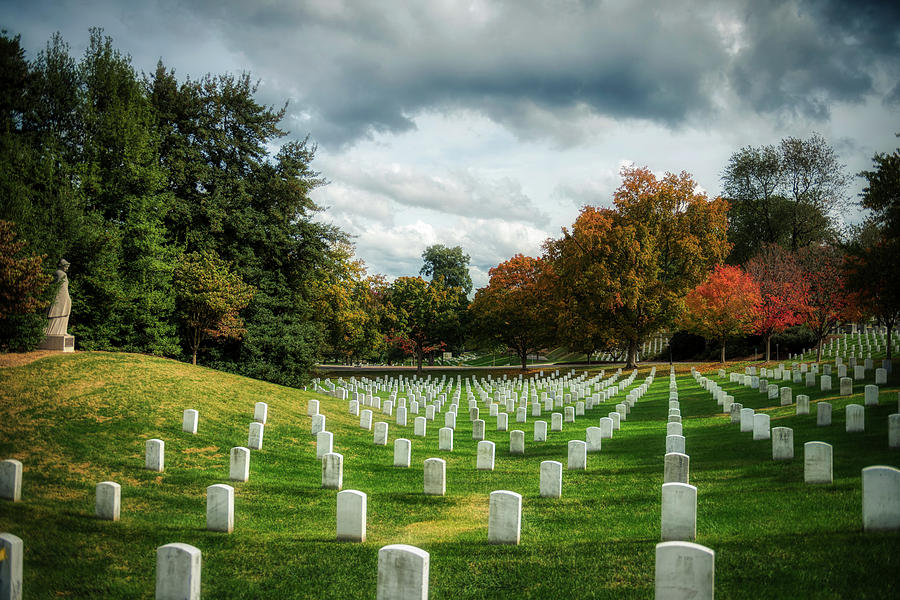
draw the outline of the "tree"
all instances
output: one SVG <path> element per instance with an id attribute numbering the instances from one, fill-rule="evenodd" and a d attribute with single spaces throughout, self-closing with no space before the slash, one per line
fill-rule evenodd
<path id="1" fill-rule="evenodd" d="M 383 308 L 381 301 L 386 285 L 382 276 L 367 276 L 364 261 L 353 259 L 353 249 L 350 244 L 341 242 L 332 248 L 332 268 L 322 272 L 321 276 L 315 283 L 314 304 L 325 326 L 325 344 L 324 354 L 337 357 L 344 361 L 360 358 L 374 357 L 382 351 L 384 344 L 381 328 L 383 316 Z"/>
<path id="2" fill-rule="evenodd" d="M 873 213 L 850 246 L 847 263 L 847 275 L 849 284 L 859 297 L 862 309 L 887 327 L 887 360 L 892 358 L 892 333 L 900 317 L 900 270 L 897 259 L 900 254 L 900 148 L 889 154 L 878 153 L 873 158 L 875 170 L 858 173 L 868 181 L 861 194 L 863 207 L 869 209 Z"/>
<path id="3" fill-rule="evenodd" d="M 43 310 L 49 305 L 47 296 L 51 289 L 50 282 L 53 278 L 42 270 L 42 262 L 45 257 L 37 255 L 24 256 L 20 255 L 27 243 L 23 240 L 16 240 L 15 224 L 0 219 L 0 349 L 18 351 L 31 350 L 42 340 L 47 321 Z"/>
<path id="4" fill-rule="evenodd" d="M 803 323 L 809 328 L 816 340 L 817 361 L 821 360 L 822 341 L 834 326 L 846 318 L 848 310 L 852 308 L 852 299 L 848 289 L 844 272 L 844 255 L 835 245 L 811 246 L 801 249 L 798 254 L 798 259 L 803 271 L 803 279 L 808 283 L 808 293 L 800 315 Z"/>
<path id="5" fill-rule="evenodd" d="M 671 324 L 682 310 L 684 295 L 702 280 L 712 266 L 722 261 L 728 249 L 726 234 L 727 203 L 721 199 L 710 200 L 705 193 L 696 192 L 697 185 L 688 173 L 667 174 L 660 180 L 646 168 L 625 167 L 622 171 L 623 182 L 614 195 L 614 209 L 584 208 L 570 231 L 564 229 L 562 239 L 548 242 L 544 247 L 557 279 L 556 294 L 559 303 L 578 316 L 581 322 L 595 322 L 602 326 L 604 339 L 620 342 L 627 350 L 627 368 L 635 366 L 640 345 L 649 335 Z"/>
<path id="6" fill-rule="evenodd" d="M 469 266 L 470 256 L 464 253 L 460 246 L 449 248 L 440 244 L 428 246 L 422 254 L 424 264 L 420 271 L 420 275 L 429 276 L 433 279 L 443 277 L 446 287 L 459 287 L 464 295 L 468 295 L 472 290 L 473 284 L 469 272 Z"/>
<path id="7" fill-rule="evenodd" d="M 721 342 L 721 363 L 726 364 L 726 341 L 728 337 L 746 333 L 751 330 L 756 311 L 761 301 L 759 286 L 741 267 L 717 265 L 705 281 L 690 291 L 685 298 L 685 312 L 681 320 L 681 326 L 686 330 Z"/>
<path id="8" fill-rule="evenodd" d="M 445 348 L 447 333 L 458 327 L 458 315 L 460 311 L 459 295 L 444 285 L 441 279 L 426 282 L 420 277 L 398 277 L 390 286 L 385 294 L 386 318 L 389 329 L 388 335 L 392 338 L 408 341 L 415 353 L 417 364 L 417 374 L 421 375 L 423 361 L 426 354 Z"/>
<path id="9" fill-rule="evenodd" d="M 807 310 L 807 299 L 809 287 L 799 263 L 794 255 L 777 244 L 764 245 L 762 250 L 749 260 L 745 268 L 759 286 L 761 300 L 753 325 L 753 331 L 765 338 L 766 348 L 766 362 L 771 359 L 770 349 L 772 336 L 783 331 L 789 327 L 803 322 L 803 316 Z"/>
<path id="10" fill-rule="evenodd" d="M 255 290 L 243 282 L 238 275 L 230 271 L 225 263 L 210 250 L 200 253 L 190 253 L 183 256 L 176 267 L 174 277 L 177 304 L 180 315 L 187 330 L 187 344 L 192 354 L 192 364 L 196 365 L 198 349 L 205 338 L 216 340 L 230 338 L 239 339 L 245 332 L 239 312 L 248 306 Z"/>
<path id="11" fill-rule="evenodd" d="M 478 290 L 469 308 L 477 337 L 488 342 L 500 342 L 516 353 L 524 371 L 527 367 L 528 354 L 541 350 L 552 338 L 550 288 L 547 281 L 549 265 L 543 259 L 517 255 L 489 270 L 490 279 L 487 286 Z"/>
<path id="12" fill-rule="evenodd" d="M 723 190 L 730 201 L 729 216 L 729 239 L 734 244 L 728 262 L 732 264 L 743 263 L 759 251 L 763 244 L 777 243 L 794 251 L 811 244 L 836 240 L 837 227 L 834 212 L 844 204 L 844 191 L 848 182 L 844 167 L 838 160 L 835 152 L 820 135 L 815 134 L 806 140 L 791 137 L 783 139 L 778 146 L 745 147 L 732 155 L 722 174 Z"/>

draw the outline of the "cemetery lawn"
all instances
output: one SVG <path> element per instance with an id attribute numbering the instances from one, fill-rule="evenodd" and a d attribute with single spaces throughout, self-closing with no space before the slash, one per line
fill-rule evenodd
<path id="1" fill-rule="evenodd" d="M 203 598 L 375 598 L 378 548 L 391 543 L 408 543 L 430 552 L 430 598 L 564 598 L 652 598 L 668 405 L 668 365 L 660 366 L 652 386 L 600 452 L 589 454 L 586 472 L 565 471 L 567 441 L 585 438 L 585 430 L 614 409 L 615 401 L 601 404 L 541 443 L 532 442 L 534 417 L 508 427 L 525 431 L 526 455 L 510 457 L 508 432 L 497 432 L 485 406 L 486 438 L 497 443 L 494 472 L 475 471 L 475 446 L 463 395 L 451 452 L 437 450 L 442 414 L 428 424 L 427 438 L 413 436 L 413 414 L 406 428 L 376 410 L 373 421 L 389 422 L 389 444 L 376 447 L 342 400 L 153 357 L 117 353 L 83 352 L 50 356 L 22 366 L 0 368 L 0 459 L 15 458 L 25 465 L 21 503 L 0 500 L 0 530 L 24 539 L 24 598 L 154 598 L 156 547 L 176 541 L 201 549 Z M 900 450 L 887 448 L 887 415 L 897 412 L 898 368 L 875 406 L 865 408 L 865 433 L 844 433 L 844 406 L 863 402 L 859 381 L 851 398 L 781 382 L 811 396 L 810 416 L 799 416 L 753 389 L 715 378 L 738 402 L 771 415 L 771 425 L 794 428 L 794 461 L 772 462 L 770 443 L 740 432 L 685 370 L 678 374 L 678 388 L 692 484 L 698 488 L 697 542 L 714 550 L 716 598 L 897 598 L 900 594 L 900 532 L 862 533 L 860 469 L 874 464 L 900 466 Z M 321 490 L 321 471 L 306 409 L 309 398 L 318 399 L 337 452 L 344 454 L 344 487 L 368 494 L 367 542 L 360 544 L 335 541 L 336 490 Z M 523 495 L 521 545 L 487 545 L 489 493 L 508 489 Z M 248 483 L 228 481 L 229 448 L 247 445 L 248 427 L 258 400 L 269 404 L 262 450 L 252 451 Z M 235 486 L 235 528 L 232 535 L 205 531 L 205 487 L 219 482 Z M 834 484 L 813 486 L 803 483 L 803 442 L 822 440 L 834 446 Z M 121 521 L 111 522 L 94 518 L 95 484 L 109 479 L 122 485 Z M 422 463 L 431 456 L 447 460 L 447 496 L 424 497 Z M 564 463 L 562 499 L 539 497 L 539 467 L 544 459 Z M 144 471 L 144 443 L 150 437 L 165 440 L 165 473 Z M 393 468 L 393 441 L 399 436 L 412 440 L 411 469 Z M 835 411 L 831 427 L 816 427 L 816 401 L 831 401 Z M 181 431 L 183 409 L 199 410 L 199 431 L 193 435 Z M 633 386 L 641 385 L 650 368 L 642 366 Z"/>

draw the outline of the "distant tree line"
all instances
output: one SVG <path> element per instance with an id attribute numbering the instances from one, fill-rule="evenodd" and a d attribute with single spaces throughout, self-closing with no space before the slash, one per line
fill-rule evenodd
<path id="1" fill-rule="evenodd" d="M 76 60 L 58 34 L 33 61 L 27 60 L 18 37 L 0 37 L 0 351 L 31 349 L 42 340 L 47 305 L 56 292 L 50 275 L 62 257 L 70 261 L 71 331 L 80 349 L 119 350 L 169 356 L 287 385 L 301 385 L 320 360 L 395 362 L 412 356 L 420 368 L 443 351 L 510 349 L 525 367 L 528 355 L 560 345 L 580 353 L 615 352 L 635 365 L 641 344 L 663 329 L 690 331 L 723 346 L 732 338 L 755 334 L 768 346 L 791 326 L 803 325 L 810 342 L 820 342 L 837 322 L 870 317 L 892 329 L 900 312 L 896 258 L 900 249 L 900 151 L 876 155 L 861 199 L 868 219 L 856 228 L 842 228 L 838 213 L 849 205 L 844 191 L 849 179 L 831 147 L 818 135 L 735 152 L 722 172 L 726 198 L 709 198 L 687 173 L 656 175 L 647 168 L 626 167 L 610 208 L 586 206 L 560 238 L 546 240 L 541 257 L 517 255 L 491 269 L 488 285 L 473 292 L 468 255 L 460 248 L 434 244 L 425 249 L 419 276 L 387 278 L 369 274 L 344 232 L 313 219 L 319 210 L 309 194 L 326 180 L 312 168 L 315 145 L 287 138 L 280 126 L 286 107 L 261 106 L 255 99 L 256 86 L 248 74 L 179 78 L 161 62 L 153 73 L 140 75 L 100 30 L 93 29 L 84 55 Z"/>

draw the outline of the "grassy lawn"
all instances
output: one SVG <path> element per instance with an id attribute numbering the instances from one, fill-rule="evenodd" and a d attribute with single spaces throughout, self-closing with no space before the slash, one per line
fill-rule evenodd
<path id="1" fill-rule="evenodd" d="M 24 462 L 23 502 L 0 501 L 0 530 L 20 536 L 25 544 L 25 598 L 154 598 L 156 547 L 171 542 L 191 543 L 203 552 L 202 586 L 204 598 L 375 598 L 377 549 L 392 542 L 415 545 L 431 553 L 430 598 L 653 598 L 654 550 L 660 534 L 660 503 L 668 394 L 668 367 L 660 367 L 652 387 L 600 453 L 589 454 L 587 472 L 563 472 L 563 498 L 539 497 L 539 465 L 542 460 L 566 461 L 566 445 L 614 408 L 614 400 L 600 405 L 539 444 L 532 441 L 534 418 L 518 424 L 512 414 L 508 428 L 525 431 L 526 455 L 509 456 L 509 433 L 495 431 L 495 421 L 483 406 L 487 438 L 496 443 L 496 470 L 478 472 L 464 392 L 461 398 L 453 452 L 438 451 L 439 414 L 424 439 L 413 436 L 413 415 L 405 428 L 375 410 L 375 419 L 390 423 L 389 445 L 376 447 L 342 399 L 286 388 L 158 358 L 110 352 L 51 356 L 24 366 L 0 368 L 0 457 Z M 866 407 L 866 433 L 844 433 L 844 406 L 862 402 L 863 387 L 858 382 L 851 398 L 781 382 L 811 396 L 810 416 L 798 416 L 757 391 L 718 378 L 714 370 L 705 371 L 745 406 L 770 413 L 772 425 L 794 428 L 795 460 L 788 463 L 771 461 L 771 443 L 740 432 L 682 367 L 677 380 L 693 485 L 698 487 L 697 542 L 716 550 L 716 598 L 897 598 L 900 594 L 900 532 L 862 534 L 860 469 L 877 464 L 900 466 L 900 451 L 887 446 L 887 416 L 898 411 L 898 376 L 882 387 L 879 407 Z M 336 490 L 321 490 L 321 472 L 306 410 L 308 398 L 318 398 L 336 449 L 344 456 L 344 487 L 368 494 L 367 542 L 360 544 L 335 542 Z M 489 494 L 502 488 L 523 494 L 521 545 L 512 547 L 486 544 Z M 262 451 L 252 451 L 248 483 L 228 482 L 229 449 L 246 443 L 256 401 L 270 404 Z M 216 482 L 235 486 L 235 530 L 231 535 L 205 531 L 205 488 Z M 812 486 L 803 483 L 803 442 L 820 439 L 834 445 L 834 485 Z M 122 517 L 118 523 L 94 518 L 95 484 L 108 479 L 122 484 Z M 422 463 L 431 456 L 447 460 L 447 496 L 424 497 Z M 166 441 L 166 472 L 144 471 L 144 442 L 151 437 Z M 394 438 L 412 439 L 412 468 L 392 467 Z M 833 425 L 816 427 L 815 403 L 826 399 L 834 405 Z M 199 432 L 194 436 L 181 431 L 182 410 L 200 410 Z M 649 370 L 642 367 L 632 387 L 642 384 Z"/>

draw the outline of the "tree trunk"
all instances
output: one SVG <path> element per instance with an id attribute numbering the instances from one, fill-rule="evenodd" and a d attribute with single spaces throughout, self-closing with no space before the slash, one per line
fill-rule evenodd
<path id="1" fill-rule="evenodd" d="M 197 348 L 195 348 L 193 349 L 192 358 L 192 365 L 196 366 L 197 362 Z"/>
<path id="2" fill-rule="evenodd" d="M 722 338 L 721 357 L 721 362 L 724 366 L 726 363 L 726 338 Z"/>
<path id="3" fill-rule="evenodd" d="M 766 362 L 769 362 L 771 360 L 770 355 L 771 338 L 771 334 L 767 334 L 765 338 L 766 342 Z"/>
<path id="4" fill-rule="evenodd" d="M 824 336 L 820 337 L 819 338 L 817 344 L 817 355 L 816 362 L 820 362 L 821 360 L 822 346 L 822 341 Z"/>
<path id="5" fill-rule="evenodd" d="M 528 355 L 527 348 L 519 353 L 519 356 L 521 360 L 522 369 L 523 371 L 527 370 L 527 357 Z"/>
<path id="6" fill-rule="evenodd" d="M 421 349 L 417 349 L 416 353 L 417 365 L 417 375 L 421 377 L 423 370 L 423 365 L 424 355 Z"/>
<path id="7" fill-rule="evenodd" d="M 635 340 L 629 340 L 626 358 L 626 363 L 625 368 L 636 368 L 637 364 L 638 340 L 634 339 Z"/>

